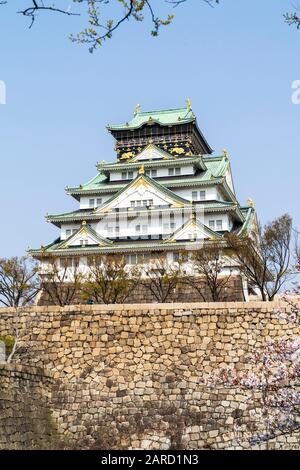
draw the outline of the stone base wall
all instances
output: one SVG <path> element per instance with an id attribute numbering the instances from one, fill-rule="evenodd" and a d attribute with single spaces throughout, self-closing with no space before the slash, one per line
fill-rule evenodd
<path id="1" fill-rule="evenodd" d="M 51 449 L 63 447 L 61 440 L 57 433 L 56 426 L 52 418 L 51 403 L 51 390 L 55 382 L 49 377 L 44 369 L 26 367 L 14 364 L 8 365 L 0 365 L 0 449 L 17 449 L 21 450 L 32 449 L 40 449 L 47 448 Z"/>
<path id="2" fill-rule="evenodd" d="M 36 416 L 42 416 L 41 423 L 47 422 L 48 417 L 59 437 L 57 445 L 66 448 L 111 449 L 237 449 L 255 448 L 299 449 L 300 433 L 284 434 L 255 446 L 251 446 L 250 437 L 264 431 L 260 422 L 252 422 L 249 394 L 240 389 L 219 387 L 209 388 L 205 385 L 205 378 L 219 367 L 237 365 L 241 370 L 253 368 L 249 359 L 269 340 L 299 337 L 299 326 L 279 318 L 278 311 L 284 312 L 289 309 L 284 304 L 253 302 L 247 303 L 230 303 L 86 306 L 24 308 L 17 312 L 12 309 L 0 309 L 0 335 L 9 334 L 17 324 L 22 338 L 23 351 L 15 358 L 18 364 L 44 369 L 47 380 L 37 379 L 32 376 L 19 377 L 11 370 L 8 376 L 4 366 L 0 375 L 0 405 L 5 411 L 4 423 L 0 418 L 0 448 L 25 446 L 53 448 L 53 440 L 49 437 L 41 443 L 39 436 L 44 432 L 43 427 L 36 432 Z M 33 400 L 31 418 L 27 419 L 28 414 L 22 404 L 29 395 L 36 401 L 37 412 Z M 29 437 L 21 441 L 22 427 L 26 420 Z M 13 400 L 9 400 L 9 390 L 14 391 Z M 236 432 L 237 426 L 241 427 L 239 437 Z M 10 417 L 18 417 L 19 421 Z"/>
<path id="3" fill-rule="evenodd" d="M 169 303 L 178 302 L 202 302 L 205 298 L 205 301 L 210 302 L 213 300 L 210 290 L 205 282 L 199 279 L 198 286 L 201 287 L 202 297 L 196 289 L 189 285 L 182 283 L 181 282 L 171 294 L 168 300 Z M 242 281 L 240 277 L 236 276 L 231 279 L 225 286 L 221 295 L 221 300 L 226 302 L 231 301 L 243 301 L 244 300 Z M 124 302 L 125 304 L 150 303 L 157 303 L 155 296 L 145 286 L 138 284 L 129 295 Z M 43 306 L 51 305 L 51 300 L 47 292 L 43 291 L 39 297 L 38 305 Z M 79 291 L 71 303 L 75 305 L 82 304 L 82 299 Z"/>

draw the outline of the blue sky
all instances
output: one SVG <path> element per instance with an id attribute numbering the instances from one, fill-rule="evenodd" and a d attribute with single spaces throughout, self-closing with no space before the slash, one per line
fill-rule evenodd
<path id="1" fill-rule="evenodd" d="M 300 48 L 300 32 L 288 27 L 283 20 L 283 13 L 292 9 L 291 2 L 283 0 L 223 0 L 220 6 L 213 9 L 198 0 L 189 0 L 188 4 L 176 9 L 175 23 L 162 31 L 157 40 L 148 35 L 149 24 L 126 23 L 100 51 L 90 55 L 85 47 L 74 45 L 68 39 L 68 34 L 79 30 L 83 19 L 41 15 L 32 29 L 28 31 L 26 19 L 14 13 L 20 1 L 0 9 L 0 79 L 6 82 L 8 103 L 0 106 L 0 152 L 1 164 L 0 207 L 1 211 L 0 256 L 22 255 L 28 247 L 37 247 L 50 241 L 57 236 L 59 230 L 44 221 L 45 213 L 58 213 L 78 208 L 76 201 L 64 194 L 64 187 L 84 183 L 94 175 L 96 161 L 114 159 L 114 142 L 105 127 L 108 123 L 121 123 L 130 119 L 138 101 L 143 110 L 181 107 L 190 96 L 201 129 L 217 154 L 225 147 L 230 153 L 237 195 L 243 204 L 250 195 L 255 200 L 260 220 L 265 222 L 285 212 L 290 212 L 300 227 L 299 191 L 300 107 L 291 103 L 291 83 L 300 78 L 299 58 Z"/>

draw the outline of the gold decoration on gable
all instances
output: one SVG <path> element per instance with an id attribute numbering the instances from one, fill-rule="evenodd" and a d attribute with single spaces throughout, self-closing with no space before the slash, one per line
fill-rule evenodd
<path id="1" fill-rule="evenodd" d="M 227 158 L 228 160 L 229 153 L 227 149 L 223 149 L 223 154 L 226 160 Z"/>
<path id="2" fill-rule="evenodd" d="M 248 198 L 247 201 L 249 207 L 254 208 L 255 208 L 255 204 L 253 200 L 254 199 Z"/>
<path id="3" fill-rule="evenodd" d="M 122 160 L 128 159 L 134 157 L 135 154 L 134 153 L 130 151 L 131 152 L 127 152 L 123 154 L 122 155 L 120 158 Z"/>
<path id="4" fill-rule="evenodd" d="M 181 147 L 174 147 L 169 151 L 172 153 L 174 153 L 180 155 L 185 153 L 185 150 Z"/>

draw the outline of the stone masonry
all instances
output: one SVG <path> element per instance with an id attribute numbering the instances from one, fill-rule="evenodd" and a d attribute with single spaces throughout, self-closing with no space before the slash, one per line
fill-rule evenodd
<path id="1" fill-rule="evenodd" d="M 252 448 L 247 437 L 252 430 L 246 426 L 250 422 L 249 405 L 246 393 L 238 389 L 221 387 L 207 388 L 204 378 L 219 367 L 225 365 L 236 365 L 241 369 L 250 368 L 249 357 L 269 339 L 294 338 L 299 335 L 299 326 L 278 317 L 278 310 L 285 312 L 288 308 L 285 304 L 253 302 L 236 302 L 232 303 L 115 305 L 23 308 L 16 312 L 12 309 L 0 309 L 0 336 L 12 333 L 14 326 L 18 326 L 22 339 L 22 347 L 14 364 L 0 366 L 0 448 L 54 448 L 125 449 L 228 449 Z M 299 432 L 278 437 L 253 448 L 298 449 L 300 444 Z M 246 423 L 244 437 L 238 441 L 234 430 L 238 419 Z"/>

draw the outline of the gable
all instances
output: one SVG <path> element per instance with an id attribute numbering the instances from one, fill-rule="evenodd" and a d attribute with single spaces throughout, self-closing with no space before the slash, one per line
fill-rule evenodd
<path id="1" fill-rule="evenodd" d="M 156 207 L 162 205 L 169 205 L 172 207 L 183 207 L 190 202 L 182 198 L 153 180 L 149 177 L 143 174 L 142 174 L 115 195 L 95 211 L 96 214 L 105 213 L 117 208 L 123 209 L 130 208 L 133 201 L 152 201 L 152 206 Z M 148 205 L 147 203 L 142 205 Z"/>
<path id="2" fill-rule="evenodd" d="M 167 239 L 166 239 L 164 243 L 171 243 L 184 240 L 199 241 L 207 239 L 211 239 L 220 238 L 220 235 L 214 232 L 196 219 L 192 218 L 188 222 L 178 229 Z"/>
<path id="3" fill-rule="evenodd" d="M 152 144 L 149 144 L 146 148 L 133 159 L 131 160 L 132 162 L 145 161 L 163 159 L 175 159 L 171 155 L 166 152 L 162 150 L 158 147 Z"/>
<path id="4" fill-rule="evenodd" d="M 225 178 L 227 183 L 229 187 L 235 195 L 235 191 L 233 181 L 231 169 L 230 165 L 228 165 L 228 167 L 225 173 Z"/>
<path id="5" fill-rule="evenodd" d="M 74 246 L 105 246 L 109 245 L 113 242 L 101 236 L 94 231 L 90 226 L 83 222 L 82 226 L 76 233 L 72 235 L 66 240 L 61 243 L 57 248 L 62 249 Z"/>

